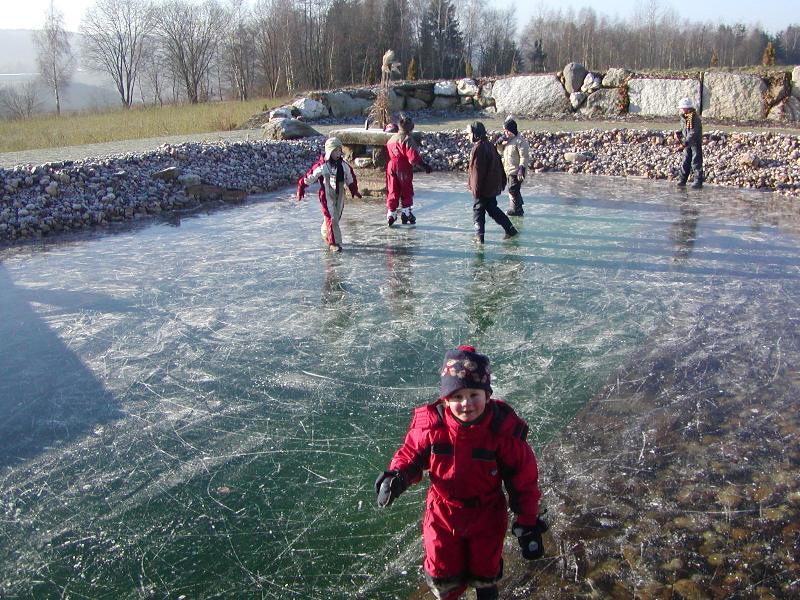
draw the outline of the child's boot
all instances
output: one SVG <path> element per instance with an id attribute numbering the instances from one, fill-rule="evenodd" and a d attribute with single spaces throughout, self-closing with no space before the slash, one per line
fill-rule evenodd
<path id="1" fill-rule="evenodd" d="M 499 593 L 498 589 L 496 585 L 491 585 L 493 586 L 476 588 L 476 600 L 499 600 Z"/>
<path id="2" fill-rule="evenodd" d="M 388 227 L 392 227 L 395 222 L 396 222 L 397 216 L 397 215 L 396 211 L 388 211 L 387 214 L 387 221 Z"/>
<path id="3" fill-rule="evenodd" d="M 401 220 L 403 224 L 410 224 L 412 225 L 416 223 L 416 219 L 412 212 L 412 207 L 406 207 L 402 209 Z"/>
<path id="4" fill-rule="evenodd" d="M 505 233 L 503 239 L 510 239 L 518 235 L 518 231 L 516 228 L 512 227 Z"/>

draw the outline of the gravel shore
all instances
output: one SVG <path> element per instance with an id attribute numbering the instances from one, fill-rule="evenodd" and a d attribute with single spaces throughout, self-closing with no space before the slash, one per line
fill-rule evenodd
<path id="1" fill-rule="evenodd" d="M 259 130 L 242 130 L 221 134 L 153 140 L 132 141 L 4 155 L 0 176 L 0 244 L 8 245 L 35 238 L 159 214 L 165 211 L 189 209 L 207 202 L 239 200 L 246 195 L 292 185 L 321 152 L 323 137 L 281 142 L 261 140 Z M 602 127 L 569 131 L 522 131 L 531 146 L 531 171 L 667 179 L 677 178 L 680 159 L 669 129 Z M 800 197 L 800 135 L 769 130 L 761 133 L 714 130 L 704 135 L 706 184 L 755 189 Z M 434 118 L 430 126 L 421 125 L 422 150 L 436 171 L 466 170 L 471 145 L 461 128 L 445 130 L 456 123 L 436 123 Z M 43 159 L 19 164 L 9 167 L 9 160 Z M 486 119 L 489 129 L 500 127 L 498 119 Z M 335 123 L 319 126 L 322 134 L 336 127 Z M 521 120 L 522 128 L 531 124 Z"/>

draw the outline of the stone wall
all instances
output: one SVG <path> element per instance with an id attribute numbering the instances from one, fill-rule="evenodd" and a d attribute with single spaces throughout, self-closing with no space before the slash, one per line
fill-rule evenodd
<path id="1" fill-rule="evenodd" d="M 452 111 L 484 110 L 529 117 L 550 117 L 575 113 L 590 117 L 628 114 L 646 117 L 674 117 L 678 113 L 677 104 L 681 98 L 690 97 L 706 118 L 737 121 L 757 121 L 767 119 L 782 122 L 798 122 L 800 118 L 800 67 L 763 77 L 755 74 L 721 71 L 699 72 L 694 76 L 674 77 L 652 77 L 613 67 L 604 73 L 588 71 L 579 63 L 570 63 L 560 73 L 493 78 L 434 81 L 407 81 L 394 83 L 390 91 L 390 104 L 393 112 L 430 109 Z M 306 120 L 367 116 L 379 90 L 373 86 L 313 92 L 289 105 L 272 111 L 270 118 L 301 116 Z"/>

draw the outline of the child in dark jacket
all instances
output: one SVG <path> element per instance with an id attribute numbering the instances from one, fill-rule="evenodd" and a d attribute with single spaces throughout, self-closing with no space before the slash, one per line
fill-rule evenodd
<path id="1" fill-rule="evenodd" d="M 461 346 L 446 354 L 441 374 L 440 397 L 434 403 L 417 408 L 404 442 L 375 484 L 379 507 L 388 506 L 409 486 L 420 481 L 423 471 L 428 470 L 430 481 L 423 523 L 423 538 L 425 551 L 424 570 L 426 581 L 438 600 L 456 600 L 470 586 L 475 587 L 478 600 L 490 600 L 498 597 L 497 582 L 502 576 L 502 548 L 508 521 L 507 506 L 517 515 L 511 530 L 519 541 L 525 559 L 539 559 L 543 554 L 542 534 L 548 527 L 539 517 L 538 467 L 534 453 L 526 441 L 528 427 L 504 401 L 492 398 L 491 378 L 488 358 L 469 346 Z M 508 506 L 503 490 L 503 484 L 508 495 Z"/>
<path id="2" fill-rule="evenodd" d="M 679 187 L 685 187 L 691 171 L 694 176 L 692 187 L 698 189 L 702 187 L 703 179 L 702 122 L 694 107 L 692 100 L 687 97 L 679 101 L 679 109 L 681 113 L 682 127 L 680 132 L 675 132 L 675 137 L 679 144 L 679 148 L 683 153 L 683 158 L 681 166 L 681 171 L 678 182 Z"/>
<path id="3" fill-rule="evenodd" d="M 474 145 L 471 151 L 468 172 L 468 185 L 474 199 L 473 208 L 473 218 L 476 235 L 476 242 L 484 244 L 486 213 L 505 230 L 504 240 L 516 236 L 518 232 L 508 217 L 497 205 L 497 197 L 506 186 L 506 176 L 501 159 L 493 144 L 488 141 L 485 126 L 480 122 L 474 122 L 469 127 L 468 132 Z"/>

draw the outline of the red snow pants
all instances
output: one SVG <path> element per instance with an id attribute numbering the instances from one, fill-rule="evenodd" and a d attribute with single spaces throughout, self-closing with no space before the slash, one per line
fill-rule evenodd
<path id="1" fill-rule="evenodd" d="M 428 494 L 423 522 L 423 539 L 425 552 L 424 569 L 428 583 L 437 597 L 446 600 L 454 600 L 462 594 L 468 585 L 482 587 L 494 584 L 502 575 L 502 550 L 508 522 L 506 499 L 501 493 L 487 500 L 473 503 L 447 500 L 431 489 Z"/>
<path id="2" fill-rule="evenodd" d="M 413 206 L 413 168 L 406 163 L 404 164 L 390 160 L 386 169 L 387 194 L 386 203 L 388 211 L 392 212 L 396 211 L 399 205 L 404 208 Z"/>

